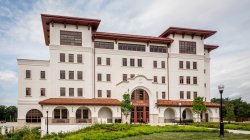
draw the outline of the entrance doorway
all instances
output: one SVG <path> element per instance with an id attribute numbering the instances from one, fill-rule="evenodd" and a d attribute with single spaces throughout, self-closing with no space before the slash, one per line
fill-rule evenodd
<path id="1" fill-rule="evenodd" d="M 134 106 L 134 108 L 132 112 L 131 113 L 131 122 L 134 123 L 148 123 L 149 121 L 149 98 L 148 94 L 145 90 L 141 89 L 136 89 L 138 90 L 134 90 L 131 97 L 132 102 Z"/>

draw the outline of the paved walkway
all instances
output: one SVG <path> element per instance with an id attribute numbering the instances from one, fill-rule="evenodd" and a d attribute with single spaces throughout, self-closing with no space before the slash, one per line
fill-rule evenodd
<path id="1" fill-rule="evenodd" d="M 226 130 L 232 133 L 239 134 L 250 134 L 250 131 L 242 130 L 237 130 L 225 129 Z"/>

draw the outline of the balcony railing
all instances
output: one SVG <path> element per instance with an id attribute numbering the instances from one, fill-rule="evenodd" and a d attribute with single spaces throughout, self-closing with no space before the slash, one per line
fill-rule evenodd
<path id="1" fill-rule="evenodd" d="M 92 123 L 92 120 L 90 119 L 76 119 L 76 123 Z"/>
<path id="2" fill-rule="evenodd" d="M 52 123 L 69 123 L 69 119 L 52 119 Z"/>

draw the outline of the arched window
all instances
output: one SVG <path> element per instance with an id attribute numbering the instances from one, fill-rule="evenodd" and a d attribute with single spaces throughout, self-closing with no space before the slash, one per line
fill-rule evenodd
<path id="1" fill-rule="evenodd" d="M 40 123 L 41 121 L 41 117 L 43 117 L 42 113 L 38 110 L 36 109 L 31 109 L 33 110 L 29 110 L 26 115 L 26 122 L 29 123 Z"/>

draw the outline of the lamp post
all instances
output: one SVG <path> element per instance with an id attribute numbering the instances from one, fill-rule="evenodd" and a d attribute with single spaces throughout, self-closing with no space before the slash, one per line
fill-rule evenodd
<path id="1" fill-rule="evenodd" d="M 222 95 L 224 88 L 224 84 L 223 86 L 222 84 L 218 86 L 218 87 L 220 94 L 221 98 L 220 105 L 220 137 L 224 137 L 224 124 L 223 120 L 222 105 Z"/>
<path id="2" fill-rule="evenodd" d="M 181 102 L 179 102 L 179 106 L 180 116 L 180 124 L 181 122 Z"/>
<path id="3" fill-rule="evenodd" d="M 48 136 L 48 107 L 46 107 L 47 118 L 46 119 L 47 130 L 46 134 L 47 133 Z"/>

